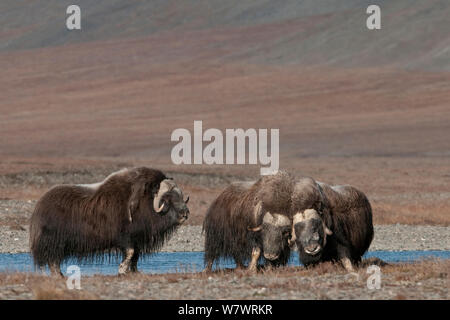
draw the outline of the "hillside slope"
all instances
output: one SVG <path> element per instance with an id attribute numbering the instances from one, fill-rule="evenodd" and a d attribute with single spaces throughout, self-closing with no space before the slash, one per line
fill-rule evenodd
<path id="1" fill-rule="evenodd" d="M 36 0 L 31 2 L 23 0 L 5 0 L 0 3 L 0 51 L 47 47 L 124 38 L 140 38 L 158 34 L 182 34 L 188 31 L 196 31 L 199 38 L 206 32 L 220 35 L 224 33 L 240 41 L 240 46 L 221 56 L 227 61 L 240 61 L 279 64 L 301 63 L 306 65 L 315 64 L 338 66 L 377 66 L 384 65 L 431 70 L 450 70 L 450 2 L 446 0 L 398 0 L 394 1 L 374 0 L 307 0 L 303 1 L 293 0 L 276 1 L 266 0 L 224 0 L 153 0 L 149 1 L 129 0 L 102 0 L 98 1 L 84 0 L 76 1 L 82 10 L 82 32 L 68 32 L 65 28 L 65 8 L 73 2 L 66 0 Z M 380 4 L 382 11 L 382 30 L 369 32 L 366 27 L 366 9 L 369 4 Z M 210 41 L 210 45 L 228 51 L 227 36 Z"/>

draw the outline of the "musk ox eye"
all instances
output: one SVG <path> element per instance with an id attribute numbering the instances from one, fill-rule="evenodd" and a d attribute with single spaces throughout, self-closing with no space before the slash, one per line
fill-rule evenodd
<path id="1" fill-rule="evenodd" d="M 283 233 L 283 237 L 289 239 L 291 238 L 291 232 L 289 231 L 284 231 Z"/>

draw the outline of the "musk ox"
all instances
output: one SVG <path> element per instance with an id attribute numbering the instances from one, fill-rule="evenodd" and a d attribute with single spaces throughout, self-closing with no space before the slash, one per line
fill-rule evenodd
<path id="1" fill-rule="evenodd" d="M 245 263 L 249 262 L 248 269 L 253 271 L 257 269 L 259 257 L 264 257 L 267 263 L 274 266 L 286 264 L 290 255 L 289 240 L 292 228 L 292 216 L 289 211 L 290 199 L 294 181 L 287 173 L 280 172 L 270 176 L 264 176 L 254 183 L 235 183 L 226 188 L 215 200 L 208 209 L 203 225 L 203 230 L 205 234 L 205 258 L 206 271 L 210 271 L 214 262 L 223 259 L 230 258 L 234 260 L 238 268 L 243 268 Z"/>
<path id="2" fill-rule="evenodd" d="M 183 193 L 173 180 L 165 176 L 161 171 L 143 167 L 130 169 L 125 169 L 112 174 L 100 183 L 88 185 L 61 185 L 53 187 L 38 201 L 31 218 L 30 231 L 30 245 L 35 265 L 43 269 L 47 264 L 53 274 L 61 274 L 60 263 L 67 258 L 75 258 L 79 261 L 85 260 L 100 259 L 106 254 L 123 254 L 123 259 L 119 267 L 119 274 L 137 271 L 137 262 L 141 253 L 149 253 L 158 250 L 175 229 L 188 218 L 189 211 L 187 206 L 188 198 L 183 201 Z"/>
<path id="3" fill-rule="evenodd" d="M 353 271 L 353 264 L 358 264 L 370 245 L 373 238 L 372 210 L 369 202 L 364 193 L 351 186 L 330 186 L 326 184 L 317 182 L 310 178 L 302 178 L 295 185 L 292 200 L 292 209 L 294 213 L 292 237 L 290 243 L 296 242 L 299 253 L 300 261 L 306 266 L 324 261 L 340 261 L 348 271 Z"/>

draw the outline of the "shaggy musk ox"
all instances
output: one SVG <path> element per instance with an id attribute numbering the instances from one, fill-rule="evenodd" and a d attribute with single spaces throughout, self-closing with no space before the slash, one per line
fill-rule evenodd
<path id="1" fill-rule="evenodd" d="M 340 261 L 349 272 L 353 270 L 352 264 L 358 264 L 361 260 L 362 255 L 367 251 L 373 238 L 372 210 L 369 201 L 362 192 L 351 186 L 332 186 L 322 183 L 318 183 L 310 178 L 302 178 L 295 184 L 292 200 L 292 209 L 295 213 L 293 219 L 293 227 L 291 243 L 295 242 L 299 251 L 300 261 L 306 266 L 324 261 Z"/>
<path id="2" fill-rule="evenodd" d="M 245 263 L 249 261 L 248 269 L 256 271 L 259 258 L 263 256 L 270 265 L 285 265 L 289 259 L 290 251 L 288 242 L 292 228 L 292 217 L 289 210 L 291 194 L 294 180 L 287 174 L 282 171 L 274 175 L 261 177 L 256 183 L 238 183 L 230 185 L 218 196 L 208 209 L 203 225 L 203 230 L 205 234 L 205 259 L 206 271 L 210 271 L 214 262 L 219 259 L 228 258 L 234 259 L 238 268 L 243 268 Z"/>
<path id="3" fill-rule="evenodd" d="M 140 254 L 153 252 L 159 249 L 172 232 L 188 218 L 189 211 L 186 205 L 189 198 L 183 201 L 183 194 L 172 179 L 168 178 L 159 170 L 142 167 L 141 168 L 125 169 L 112 174 L 100 183 L 89 185 L 62 185 L 53 187 L 39 200 L 31 217 L 30 234 L 30 245 L 35 265 L 42 268 L 48 265 L 52 273 L 61 274 L 60 263 L 65 259 L 71 257 L 81 260 L 89 260 L 102 257 L 104 253 L 123 253 L 123 260 L 119 267 L 119 274 L 137 271 L 137 263 Z"/>

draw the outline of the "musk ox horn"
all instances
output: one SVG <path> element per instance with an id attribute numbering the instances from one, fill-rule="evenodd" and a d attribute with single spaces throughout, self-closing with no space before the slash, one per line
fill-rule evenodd
<path id="1" fill-rule="evenodd" d="M 254 232 L 258 232 L 262 230 L 262 225 L 260 225 L 254 228 L 248 227 L 248 230 Z"/>
<path id="2" fill-rule="evenodd" d="M 164 200 L 161 206 L 160 203 L 165 194 L 169 193 L 175 186 L 174 182 L 172 180 L 166 179 L 160 183 L 160 187 L 157 194 L 154 199 L 153 204 L 154 209 L 156 213 L 160 213 L 164 210 L 165 204 Z"/>
<path id="3" fill-rule="evenodd" d="M 323 223 L 324 229 L 324 231 L 326 235 L 330 236 L 334 233 L 324 224 Z"/>
<path id="4" fill-rule="evenodd" d="M 253 212 L 255 224 L 257 224 L 259 223 L 259 219 L 262 213 L 262 203 L 260 200 L 255 206 Z M 253 228 L 249 226 L 246 228 L 250 231 L 257 232 L 262 230 L 262 226 L 261 224 L 256 227 Z"/>
<path id="5" fill-rule="evenodd" d="M 254 213 L 254 219 L 257 223 L 259 220 L 260 215 L 261 217 L 262 211 L 262 201 L 259 201 L 255 206 L 253 213 Z"/>

